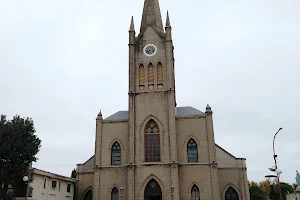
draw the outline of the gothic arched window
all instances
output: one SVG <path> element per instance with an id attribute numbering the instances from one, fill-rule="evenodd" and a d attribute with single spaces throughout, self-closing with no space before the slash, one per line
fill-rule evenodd
<path id="1" fill-rule="evenodd" d="M 198 187 L 195 185 L 194 184 L 191 190 L 191 200 L 200 200 L 200 195 Z"/>
<path id="2" fill-rule="evenodd" d="M 188 141 L 187 148 L 188 162 L 191 163 L 198 162 L 198 153 L 197 144 L 194 139 L 191 139 Z"/>
<path id="3" fill-rule="evenodd" d="M 163 67 L 161 63 L 159 62 L 157 66 L 157 82 L 160 82 L 158 83 L 163 82 Z"/>
<path id="4" fill-rule="evenodd" d="M 120 165 L 121 163 L 121 148 L 119 143 L 117 142 L 116 142 L 112 145 L 111 152 L 111 164 L 114 165 Z"/>
<path id="5" fill-rule="evenodd" d="M 152 63 L 149 63 L 148 68 L 148 83 L 154 83 L 154 68 Z"/>
<path id="6" fill-rule="evenodd" d="M 147 124 L 144 131 L 145 133 L 145 162 L 159 162 L 160 160 L 160 132 L 159 128 L 157 124 L 154 120 L 150 120 Z"/>
<path id="7" fill-rule="evenodd" d="M 114 187 L 111 192 L 111 200 L 118 200 L 119 198 L 118 189 L 115 187 Z"/>
<path id="8" fill-rule="evenodd" d="M 239 200 L 239 197 L 236 191 L 233 187 L 229 187 L 226 192 L 225 195 L 225 200 Z"/>
<path id="9" fill-rule="evenodd" d="M 142 64 L 140 64 L 139 69 L 139 83 L 140 85 L 145 84 L 145 72 L 144 65 Z"/>

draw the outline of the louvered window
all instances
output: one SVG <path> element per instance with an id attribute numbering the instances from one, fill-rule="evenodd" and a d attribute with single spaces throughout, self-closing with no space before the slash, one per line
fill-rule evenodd
<path id="1" fill-rule="evenodd" d="M 139 67 L 139 84 L 141 85 L 145 83 L 145 71 L 144 66 L 142 63 Z"/>
<path id="2" fill-rule="evenodd" d="M 154 81 L 154 68 L 152 63 L 151 62 L 148 66 L 148 83 L 153 83 Z"/>
<path id="3" fill-rule="evenodd" d="M 163 82 L 163 67 L 161 63 L 159 62 L 157 66 L 157 82 Z"/>

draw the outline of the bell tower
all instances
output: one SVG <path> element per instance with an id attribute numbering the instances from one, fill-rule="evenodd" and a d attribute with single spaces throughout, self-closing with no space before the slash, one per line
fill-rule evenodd
<path id="1" fill-rule="evenodd" d="M 138 186 L 143 185 L 141 177 L 153 175 L 159 177 L 160 172 L 169 173 L 168 180 L 156 180 L 157 182 L 162 181 L 165 185 L 174 186 L 175 190 L 173 192 L 175 199 L 179 199 L 177 146 L 176 141 L 175 118 L 175 109 L 176 105 L 175 92 L 174 59 L 173 46 L 170 21 L 168 12 L 167 14 L 165 27 L 163 27 L 162 19 L 158 0 L 145 0 L 139 34 L 136 36 L 133 17 L 132 16 L 129 32 L 129 111 L 129 128 L 128 137 L 129 141 L 128 154 L 128 177 L 127 181 L 128 189 L 128 199 L 138 199 L 139 194 L 137 190 Z M 151 146 L 150 151 L 148 146 L 154 144 L 148 141 L 147 128 L 150 125 L 149 131 L 151 136 L 151 130 L 157 130 L 156 133 L 155 147 Z M 169 196 L 171 194 L 170 187 L 166 188 Z"/>

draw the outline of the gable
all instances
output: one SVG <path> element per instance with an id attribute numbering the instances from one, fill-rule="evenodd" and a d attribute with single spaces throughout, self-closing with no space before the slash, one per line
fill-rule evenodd
<path id="1" fill-rule="evenodd" d="M 242 158 L 237 158 L 224 149 L 218 145 L 216 143 L 216 153 L 218 165 L 218 168 L 225 168 L 240 167 L 241 162 L 239 161 L 243 161 L 246 159 Z"/>

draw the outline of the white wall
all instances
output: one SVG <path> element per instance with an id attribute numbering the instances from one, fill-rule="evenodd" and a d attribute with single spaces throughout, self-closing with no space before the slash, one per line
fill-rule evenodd
<path id="1" fill-rule="evenodd" d="M 67 180 L 62 180 L 45 176 L 38 174 L 34 174 L 33 177 L 33 185 L 32 198 L 28 199 L 35 200 L 73 200 L 74 192 L 74 183 L 66 181 Z M 57 181 L 56 188 L 52 188 L 52 181 Z M 71 184 L 70 192 L 67 192 L 67 184 Z M 46 180 L 45 189 L 44 186 L 44 180 Z"/>

